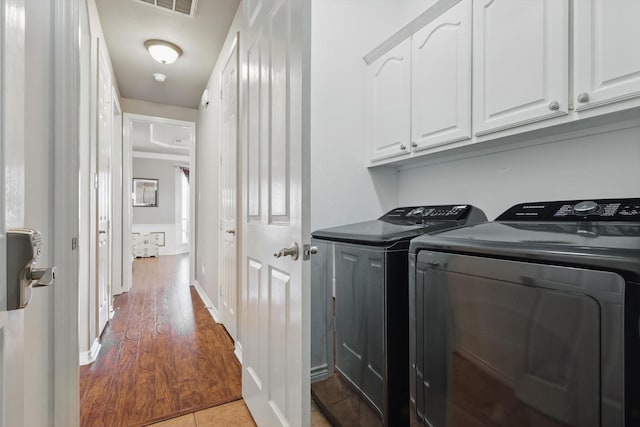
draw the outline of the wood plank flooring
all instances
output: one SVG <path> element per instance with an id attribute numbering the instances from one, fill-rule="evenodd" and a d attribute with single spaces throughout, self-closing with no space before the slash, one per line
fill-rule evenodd
<path id="1" fill-rule="evenodd" d="M 183 255 L 135 259 L 133 290 L 116 298 L 114 303 L 115 315 L 103 334 L 101 350 L 97 360 L 92 365 L 81 367 L 81 426 L 139 426 L 241 399 L 241 367 L 233 353 L 233 343 L 222 326 L 215 323 L 194 289 L 188 284 L 188 256 Z"/>

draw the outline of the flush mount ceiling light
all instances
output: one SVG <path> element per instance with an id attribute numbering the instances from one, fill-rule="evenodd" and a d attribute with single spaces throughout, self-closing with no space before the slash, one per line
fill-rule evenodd
<path id="1" fill-rule="evenodd" d="M 167 80 L 167 76 L 161 73 L 154 73 L 153 76 L 154 80 L 157 82 L 163 83 Z"/>
<path id="2" fill-rule="evenodd" d="M 153 39 L 154 40 L 147 40 L 144 44 L 148 51 L 151 56 L 158 62 L 162 64 L 170 64 L 176 61 L 182 53 L 182 51 L 179 47 L 172 43 L 166 41 Z"/>

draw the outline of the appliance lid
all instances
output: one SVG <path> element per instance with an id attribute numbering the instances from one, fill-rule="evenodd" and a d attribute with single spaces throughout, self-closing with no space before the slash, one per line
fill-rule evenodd
<path id="1" fill-rule="evenodd" d="M 506 258 L 549 262 L 611 270 L 632 271 L 640 274 L 640 199 L 606 199 L 585 204 L 581 201 L 545 202 L 516 205 L 498 217 L 496 221 L 443 232 L 436 235 L 421 237 L 412 241 L 410 249 L 413 254 L 423 249 Z M 592 209 L 591 213 L 585 214 L 580 208 Z M 592 203 L 599 206 L 594 209 Z"/>
<path id="2" fill-rule="evenodd" d="M 469 215 L 472 210 L 480 211 L 469 205 L 440 205 L 438 206 L 418 206 L 397 208 L 388 212 L 376 220 L 340 226 L 316 231 L 312 233 L 312 237 L 318 239 L 350 243 L 358 243 L 372 245 L 384 245 L 403 240 L 408 240 L 425 233 L 432 232 L 461 225 L 467 219 L 473 217 L 475 222 L 486 220 L 483 214 Z"/>

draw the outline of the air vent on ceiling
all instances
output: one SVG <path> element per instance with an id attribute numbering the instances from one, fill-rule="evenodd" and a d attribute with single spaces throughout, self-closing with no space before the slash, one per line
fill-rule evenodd
<path id="1" fill-rule="evenodd" d="M 148 4 L 153 5 L 168 11 L 172 11 L 183 15 L 192 16 L 192 18 L 195 14 L 197 0 L 138 0 Z"/>

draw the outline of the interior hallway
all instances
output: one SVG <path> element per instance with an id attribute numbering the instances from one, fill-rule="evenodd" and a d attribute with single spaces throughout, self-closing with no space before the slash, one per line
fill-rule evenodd
<path id="1" fill-rule="evenodd" d="M 241 399 L 241 367 L 233 352 L 233 344 L 222 325 L 215 323 L 194 289 L 189 286 L 188 277 L 189 259 L 186 255 L 155 257 L 134 260 L 133 285 L 131 292 L 116 297 L 114 304 L 115 314 L 102 336 L 102 348 L 96 362 L 80 369 L 81 426 L 138 426 Z"/>

